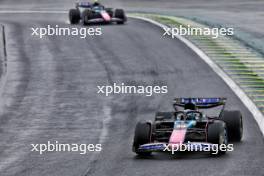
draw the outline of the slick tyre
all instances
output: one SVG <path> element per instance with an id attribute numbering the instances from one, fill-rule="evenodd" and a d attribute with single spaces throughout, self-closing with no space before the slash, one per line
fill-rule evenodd
<path id="1" fill-rule="evenodd" d="M 80 19 L 80 11 L 77 9 L 70 9 L 69 12 L 69 18 L 70 24 L 75 24 L 79 23 Z"/>
<path id="2" fill-rule="evenodd" d="M 138 122 L 138 124 L 136 126 L 134 137 L 133 147 L 133 151 L 140 155 L 144 156 L 149 155 L 152 153 L 150 152 L 143 152 L 138 150 L 139 146 L 145 144 L 149 143 L 151 140 L 151 124 L 147 122 Z"/>
<path id="3" fill-rule="evenodd" d="M 224 122 L 220 121 L 215 121 L 214 123 L 210 124 L 209 123 L 207 135 L 207 140 L 208 142 L 216 145 L 218 152 L 215 151 L 216 149 L 216 147 L 214 151 L 212 151 L 211 150 L 211 154 L 214 155 L 221 155 L 226 153 L 226 151 L 220 151 L 220 145 L 226 145 L 228 144 L 228 140 L 227 133 L 226 124 Z"/>
<path id="4" fill-rule="evenodd" d="M 223 111 L 222 116 L 220 118 L 225 122 L 227 127 L 228 137 L 229 141 L 241 141 L 243 134 L 243 121 L 242 116 L 240 111 Z"/>
<path id="5" fill-rule="evenodd" d="M 114 17 L 123 20 L 118 22 L 116 23 L 118 24 L 124 24 L 127 20 L 127 18 L 123 9 L 116 9 L 114 15 Z"/>

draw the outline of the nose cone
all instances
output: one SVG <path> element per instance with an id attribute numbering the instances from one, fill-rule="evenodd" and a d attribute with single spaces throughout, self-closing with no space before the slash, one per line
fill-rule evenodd
<path id="1" fill-rule="evenodd" d="M 102 18 L 106 21 L 109 22 L 111 19 L 110 15 L 105 11 L 102 11 L 101 14 Z"/>
<path id="2" fill-rule="evenodd" d="M 169 140 L 169 144 L 182 144 L 184 142 L 187 129 L 188 128 L 182 128 L 180 129 L 174 129 L 171 135 Z"/>

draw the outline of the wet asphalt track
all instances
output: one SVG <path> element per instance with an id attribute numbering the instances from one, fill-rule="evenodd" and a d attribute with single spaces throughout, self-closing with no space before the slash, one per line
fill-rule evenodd
<path id="1" fill-rule="evenodd" d="M 252 116 L 239 100 L 217 75 L 189 49 L 178 41 L 161 37 L 162 30 L 150 24 L 135 20 L 130 20 L 126 26 L 102 26 L 103 35 L 99 37 L 91 37 L 85 40 L 74 37 L 52 37 L 41 39 L 31 36 L 30 27 L 40 27 L 49 24 L 53 25 L 68 26 L 65 22 L 66 18 L 64 14 L 35 14 L 11 15 L 0 14 L 0 20 L 6 27 L 8 71 L 1 99 L 0 139 L 0 175 L 7 176 L 53 176 L 109 175 L 136 176 L 150 175 L 154 176 L 165 175 L 238 175 L 254 175 L 259 176 L 264 174 L 263 138 Z M 138 120 L 145 119 L 153 119 L 156 110 L 171 110 L 171 98 L 180 96 L 221 96 L 228 97 L 227 109 L 240 109 L 244 117 L 245 127 L 243 142 L 235 145 L 235 150 L 220 158 L 210 157 L 198 154 L 181 154 L 174 157 L 168 155 L 158 154 L 146 159 L 138 159 L 131 151 L 131 144 L 135 125 Z M 107 97 L 97 94 L 96 85 L 112 84 L 114 82 L 141 85 L 167 85 L 169 92 L 165 95 L 155 95 L 151 97 L 127 95 L 118 95 Z M 103 151 L 99 153 L 92 152 L 85 155 L 80 155 L 76 153 L 48 153 L 41 155 L 30 151 L 30 143 L 45 143 L 56 140 L 62 143 L 103 143 Z"/>

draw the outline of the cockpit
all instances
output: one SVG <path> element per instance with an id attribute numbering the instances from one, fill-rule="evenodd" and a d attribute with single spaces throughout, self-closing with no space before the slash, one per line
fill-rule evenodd
<path id="1" fill-rule="evenodd" d="M 194 110 L 185 110 L 183 111 L 178 111 L 175 115 L 176 120 L 185 120 L 183 121 L 189 120 L 193 120 L 198 121 L 202 119 L 203 117 L 202 113 Z"/>

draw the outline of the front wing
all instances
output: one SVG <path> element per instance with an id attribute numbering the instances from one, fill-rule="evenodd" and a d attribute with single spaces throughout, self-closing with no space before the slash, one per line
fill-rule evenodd
<path id="1" fill-rule="evenodd" d="M 193 152 L 191 151 L 199 152 L 199 151 L 203 152 L 207 152 L 214 151 L 218 149 L 216 144 L 195 142 L 187 142 L 189 143 L 177 144 L 159 143 L 152 143 L 140 145 L 138 149 L 136 150 L 139 152 L 171 152 L 188 151 Z"/>

